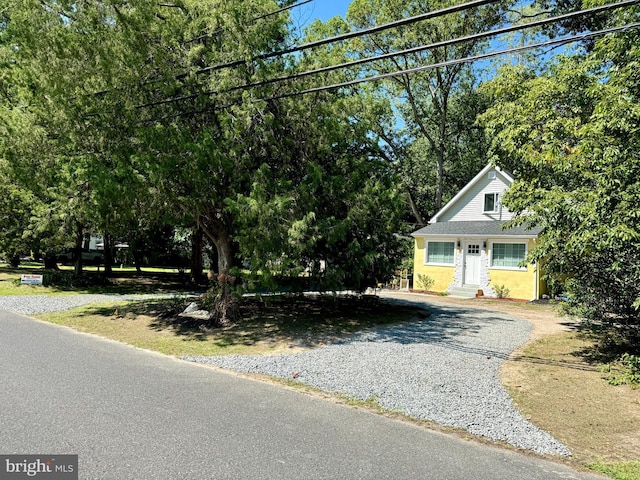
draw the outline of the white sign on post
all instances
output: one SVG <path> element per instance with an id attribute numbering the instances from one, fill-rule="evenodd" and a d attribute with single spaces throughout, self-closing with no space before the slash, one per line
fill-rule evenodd
<path id="1" fill-rule="evenodd" d="M 22 274 L 24 275 L 21 275 L 21 284 L 40 285 L 44 284 L 43 283 L 43 275 L 26 274 Z"/>

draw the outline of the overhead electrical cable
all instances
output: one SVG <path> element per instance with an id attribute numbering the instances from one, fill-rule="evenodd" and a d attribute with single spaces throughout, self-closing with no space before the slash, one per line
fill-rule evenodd
<path id="1" fill-rule="evenodd" d="M 469 63 L 494 57 L 534 49 L 543 48 L 548 46 L 566 44 L 598 36 L 634 29 L 640 27 L 640 22 L 636 23 L 580 34 L 558 39 L 554 39 L 534 44 L 521 46 L 480 55 L 445 61 L 409 69 L 386 73 L 373 76 L 325 86 L 307 89 L 295 92 L 286 93 L 269 97 L 260 98 L 253 101 L 266 101 L 280 99 L 329 90 L 333 90 L 373 81 L 421 72 L 427 70 L 449 66 L 464 63 Z"/>
<path id="2" fill-rule="evenodd" d="M 590 38 L 633 29 L 640 27 L 640 22 L 581 34 L 558 39 L 554 39 L 534 44 L 521 46 L 474 56 L 451 60 L 408 69 L 378 75 L 335 84 L 318 87 L 266 97 L 256 98 L 253 102 L 269 101 L 342 88 L 379 80 L 417 73 L 437 68 L 464 63 L 470 63 L 503 55 L 552 46 L 572 43 Z M 137 123 L 146 123 L 165 120 L 187 115 L 193 115 L 223 110 L 238 104 L 237 101 L 214 107 L 185 112 L 181 112 L 154 119 L 141 120 Z"/>
<path id="3" fill-rule="evenodd" d="M 275 11 L 267 13 L 251 19 L 250 22 L 254 22 L 284 12 L 314 1 L 316 0 L 302 0 L 304 1 L 297 2 L 293 4 Z M 210 33 L 201 35 L 185 41 L 183 43 L 185 44 L 192 43 L 199 40 L 213 36 L 224 31 L 224 28 L 219 28 Z"/>
<path id="4" fill-rule="evenodd" d="M 373 57 L 365 58 L 344 63 L 284 76 L 274 78 L 241 86 L 234 87 L 228 91 L 261 86 L 282 81 L 301 78 L 312 75 L 319 74 L 387 59 L 453 45 L 470 41 L 491 37 L 548 24 L 584 15 L 598 13 L 608 10 L 626 7 L 635 4 L 640 3 L 640 0 L 627 0 L 617 3 L 604 5 L 545 19 L 538 20 L 522 24 L 514 25 L 497 29 L 448 40 L 442 41 L 394 52 L 390 52 Z"/>
<path id="5" fill-rule="evenodd" d="M 428 50 L 495 36 L 566 20 L 579 16 L 596 14 L 608 10 L 621 8 L 640 3 L 640 0 L 625 0 L 617 3 L 604 5 L 522 24 L 510 26 L 466 36 L 411 48 L 404 50 L 384 54 L 320 68 L 237 86 L 218 91 L 206 91 L 196 94 L 180 96 L 137 105 L 136 108 L 142 108 L 192 99 L 202 95 L 209 95 L 226 93 L 258 87 L 280 82 L 302 78 L 309 76 L 333 71 L 409 54 L 417 53 Z"/>
<path id="6" fill-rule="evenodd" d="M 311 2 L 316 1 L 314 0 L 303 0 L 305 1 L 298 2 L 286 7 L 284 7 L 276 11 L 271 12 L 254 18 L 252 21 L 256 21 L 262 19 L 284 12 Z"/>
<path id="7" fill-rule="evenodd" d="M 264 60 L 293 53 L 344 40 L 372 34 L 393 28 L 408 25 L 429 19 L 431 19 L 496 2 L 496 0 L 473 0 L 473 1 L 429 12 L 365 29 L 350 32 L 307 43 L 301 45 L 259 55 L 249 60 L 237 60 L 225 63 L 201 68 L 195 71 L 196 74 L 201 74 L 226 68 L 231 68 L 251 63 L 260 60 Z M 178 100 L 183 100 L 192 99 L 204 94 L 210 94 L 215 92 L 204 92 L 174 98 Z M 142 108 L 146 106 L 158 105 L 167 103 L 171 103 L 171 99 L 143 104 L 136 108 Z M 184 78 L 189 74 L 176 75 L 176 79 Z"/>
<path id="8" fill-rule="evenodd" d="M 366 29 L 358 30 L 288 48 L 258 55 L 249 60 L 237 60 L 230 62 L 201 68 L 194 73 L 200 74 L 222 69 L 234 67 L 260 60 L 264 60 L 306 50 L 331 43 L 337 42 L 361 36 L 368 35 L 397 27 L 408 25 L 429 19 L 435 18 L 449 14 L 458 12 L 496 2 L 496 0 L 473 0 L 473 1 L 448 7 L 377 26 L 371 27 Z"/>

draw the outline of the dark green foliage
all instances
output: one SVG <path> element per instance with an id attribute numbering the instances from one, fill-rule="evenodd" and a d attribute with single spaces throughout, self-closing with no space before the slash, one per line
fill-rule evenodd
<path id="1" fill-rule="evenodd" d="M 63 289 L 68 288 L 89 287 L 104 286 L 109 285 L 109 281 L 104 275 L 85 272 L 80 275 L 70 271 L 52 270 L 45 270 L 43 279 L 45 286 L 57 287 Z"/>
<path id="2" fill-rule="evenodd" d="M 624 353 L 619 359 L 618 361 L 603 368 L 603 373 L 605 373 L 609 383 L 613 385 L 629 385 L 633 388 L 636 388 L 640 386 L 640 356 Z"/>
<path id="3" fill-rule="evenodd" d="M 640 208 L 638 201 L 640 197 L 640 89 L 638 79 L 639 31 L 632 31 L 599 39 L 589 55 L 560 58 L 545 72 L 538 76 L 519 67 L 508 67 L 486 87 L 500 101 L 483 117 L 494 139 L 493 150 L 497 164 L 515 173 L 516 181 L 504 198 L 505 205 L 518 216 L 515 222 L 543 227 L 538 244 L 530 253 L 530 259 L 544 262 L 546 271 L 555 285 L 562 284 L 570 297 L 569 312 L 597 326 L 604 326 L 621 338 L 625 349 L 631 353 L 640 351 Z"/>

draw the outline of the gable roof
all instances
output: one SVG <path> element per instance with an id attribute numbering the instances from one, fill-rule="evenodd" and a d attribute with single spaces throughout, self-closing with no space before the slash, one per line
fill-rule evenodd
<path id="1" fill-rule="evenodd" d="M 503 228 L 507 221 L 451 221 L 449 222 L 439 222 L 430 224 L 413 233 L 412 236 L 417 237 L 427 236 L 478 237 L 511 237 L 536 238 L 543 228 L 538 227 L 529 229 L 524 226 L 520 226 L 508 228 Z"/>
<path id="2" fill-rule="evenodd" d="M 488 163 L 482 170 L 444 206 L 433 216 L 429 222 L 431 224 L 439 222 L 439 217 L 447 211 L 461 198 L 470 190 L 491 170 L 495 170 L 505 177 L 505 178 L 510 185 L 514 180 L 512 176 L 498 167 Z"/>

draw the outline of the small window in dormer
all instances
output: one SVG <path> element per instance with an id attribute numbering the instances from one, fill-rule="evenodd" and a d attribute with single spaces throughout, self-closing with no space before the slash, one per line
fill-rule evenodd
<path id="1" fill-rule="evenodd" d="M 487 193 L 484 197 L 484 208 L 483 213 L 493 213 L 498 211 L 498 193 Z"/>
<path id="2" fill-rule="evenodd" d="M 488 179 L 490 180 L 494 180 L 496 177 L 496 172 L 494 171 L 489 171 L 488 174 Z"/>

